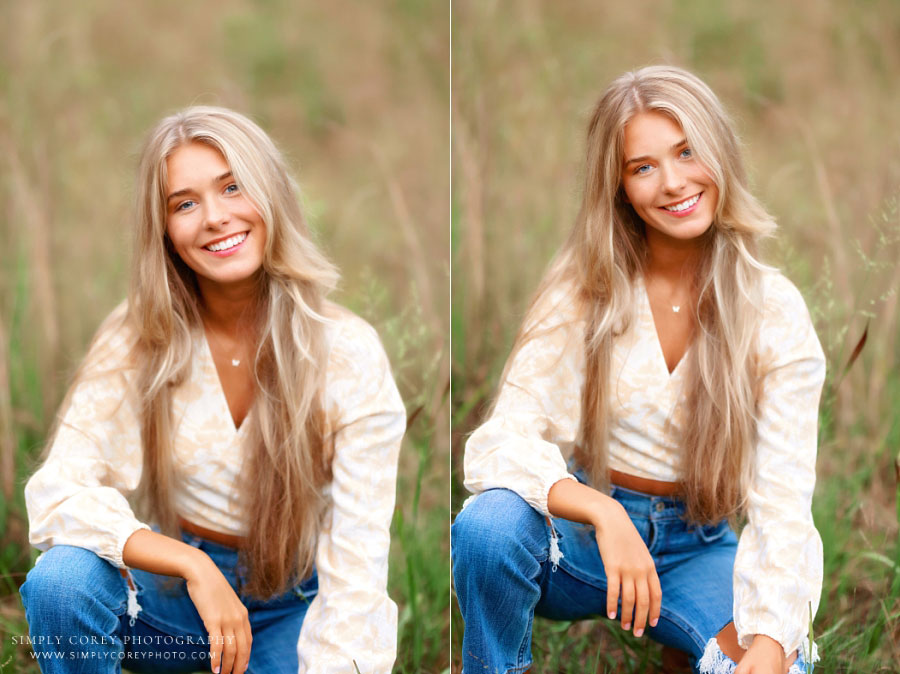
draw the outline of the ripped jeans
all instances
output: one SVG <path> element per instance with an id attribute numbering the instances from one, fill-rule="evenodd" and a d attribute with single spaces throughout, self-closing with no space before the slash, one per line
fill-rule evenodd
<path id="1" fill-rule="evenodd" d="M 605 615 L 607 582 L 593 527 L 558 518 L 553 520 L 560 556 L 552 548 L 552 533 L 545 518 L 512 491 L 497 488 L 479 494 L 458 514 L 452 526 L 453 578 L 465 627 L 463 639 L 463 674 L 522 673 L 531 666 L 532 621 L 535 615 L 557 620 L 576 620 Z M 730 674 L 736 665 L 719 650 L 715 637 L 733 618 L 732 576 L 738 538 L 726 522 L 691 528 L 683 521 L 684 503 L 676 499 L 652 496 L 614 486 L 610 495 L 623 505 L 654 559 L 663 594 L 660 618 L 656 627 L 647 626 L 645 634 L 656 641 L 688 653 L 695 671 L 716 674 Z M 802 674 L 808 670 L 801 652 L 790 674 Z"/>
<path id="2" fill-rule="evenodd" d="M 134 672 L 210 672 L 209 636 L 185 588 L 185 581 L 134 569 L 131 573 L 137 593 L 129 592 L 129 583 L 112 564 L 83 548 L 59 544 L 41 555 L 20 589 L 36 659 L 43 673 L 81 672 L 95 674 L 120 673 L 123 666 Z M 290 590 L 265 602 L 241 595 L 240 589 L 245 577 L 238 565 L 238 551 L 198 537 L 183 533 L 183 542 L 203 550 L 215 563 L 247 608 L 253 637 L 248 672 L 257 674 L 286 673 L 295 674 L 298 670 L 297 646 L 301 625 L 319 585 L 315 574 Z"/>

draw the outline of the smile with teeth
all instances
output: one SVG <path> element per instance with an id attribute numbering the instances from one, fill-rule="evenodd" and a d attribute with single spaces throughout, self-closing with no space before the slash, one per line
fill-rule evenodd
<path id="1" fill-rule="evenodd" d="M 695 205 L 702 194 L 698 194 L 684 201 L 674 205 L 670 206 L 662 206 L 665 210 L 673 212 L 678 212 L 686 210 L 690 208 Z"/>
<path id="2" fill-rule="evenodd" d="M 227 239 L 205 246 L 206 249 L 215 252 L 223 251 L 234 247 L 243 242 L 246 238 L 248 233 L 244 232 L 245 233 L 238 234 Z"/>

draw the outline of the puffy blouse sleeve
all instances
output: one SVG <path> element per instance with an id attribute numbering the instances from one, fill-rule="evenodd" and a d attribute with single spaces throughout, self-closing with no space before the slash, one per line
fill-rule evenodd
<path id="1" fill-rule="evenodd" d="M 740 645 L 748 649 L 754 634 L 764 634 L 779 642 L 787 654 L 793 653 L 806 639 L 810 622 L 817 609 L 822 586 L 823 568 L 822 542 L 813 522 L 811 505 L 816 476 L 815 472 L 819 401 L 825 375 L 825 359 L 806 306 L 798 290 L 784 276 L 774 275 L 767 281 L 764 319 L 760 333 L 760 361 L 764 370 L 758 416 L 758 436 L 754 476 L 748 492 L 748 521 L 740 536 L 734 570 L 734 619 Z"/>
<path id="2" fill-rule="evenodd" d="M 150 529 L 136 518 L 127 499 L 140 482 L 141 452 L 137 418 L 126 372 L 130 341 L 123 323 L 125 308 L 123 303 L 106 321 L 96 337 L 69 395 L 46 460 L 26 483 L 25 498 L 29 521 L 29 539 L 31 544 L 44 551 L 55 545 L 71 545 L 89 550 L 120 568 L 124 567 L 122 552 L 128 538 L 138 529 Z"/>
<path id="3" fill-rule="evenodd" d="M 467 443 L 464 457 L 465 487 L 475 495 L 491 488 L 505 488 L 515 492 L 534 508 L 546 516 L 550 515 L 547 502 L 550 488 L 560 480 L 574 477 L 568 472 L 563 454 L 573 447 L 579 430 L 584 362 L 583 325 L 574 306 L 574 291 L 567 286 L 554 289 L 532 309 L 533 323 L 526 328 L 530 337 L 511 357 L 506 378 L 502 383 L 493 411 L 487 421 L 472 434 Z"/>
<path id="4" fill-rule="evenodd" d="M 397 607 L 387 594 L 389 533 L 394 507 L 398 457 L 406 419 L 405 410 L 391 374 L 390 365 L 375 331 L 361 319 L 352 316 L 341 319 L 329 358 L 326 387 L 326 409 L 336 431 L 329 506 L 318 541 L 316 560 L 319 588 L 304 620 L 298 644 L 300 673 L 335 674 L 355 671 L 354 662 L 362 674 L 389 674 L 396 656 L 397 628 Z"/>

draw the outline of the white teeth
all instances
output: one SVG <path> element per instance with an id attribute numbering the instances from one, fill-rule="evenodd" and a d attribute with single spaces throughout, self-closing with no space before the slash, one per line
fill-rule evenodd
<path id="1" fill-rule="evenodd" d="M 239 244 L 245 240 L 247 236 L 247 232 L 239 234 L 222 241 L 212 244 L 206 246 L 207 249 L 213 252 L 217 252 L 229 249 Z"/>
<path id="2" fill-rule="evenodd" d="M 700 193 L 691 198 L 674 206 L 664 206 L 664 208 L 669 211 L 677 212 L 685 210 L 691 207 L 696 204 L 700 197 Z"/>

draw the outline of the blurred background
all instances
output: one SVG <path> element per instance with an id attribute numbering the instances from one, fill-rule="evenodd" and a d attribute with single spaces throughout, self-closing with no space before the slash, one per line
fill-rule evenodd
<path id="1" fill-rule="evenodd" d="M 452 399 L 453 515 L 463 502 L 462 455 L 465 438 L 481 421 L 527 304 L 548 263 L 572 225 L 579 205 L 584 141 L 589 114 L 604 88 L 623 71 L 664 62 L 693 70 L 716 91 L 733 116 L 743 141 L 754 190 L 781 226 L 766 255 L 803 291 L 828 359 L 829 376 L 823 398 L 814 518 L 825 545 L 825 584 L 814 628 L 824 672 L 900 671 L 900 551 L 898 530 L 896 455 L 900 449 L 900 376 L 897 289 L 900 278 L 900 86 L 900 4 L 892 0 L 845 3 L 837 0 L 712 0 L 601 2 L 518 0 L 455 0 L 452 13 Z M 659 648 L 645 640 L 631 640 L 605 619 L 572 624 L 535 621 L 535 672 L 659 671 Z M 454 599 L 452 670 L 459 671 L 462 624 Z M 846 366 L 864 334 L 867 338 L 857 361 L 848 372 Z"/>
<path id="2" fill-rule="evenodd" d="M 383 339 L 412 422 L 403 448 L 390 565 L 390 593 L 400 606 L 399 672 L 441 672 L 448 667 L 449 552 L 447 510 L 449 393 L 449 3 L 404 0 L 308 2 L 223 0 L 218 2 L 35 2 L 10 0 L 0 3 L 0 453 L 0 670 L 37 672 L 25 646 L 12 646 L 9 636 L 26 633 L 17 592 L 36 552 L 29 549 L 22 491 L 69 380 L 98 324 L 125 295 L 130 261 L 130 219 L 133 177 L 143 137 L 160 117 L 184 106 L 201 103 L 229 106 L 254 118 L 284 151 L 303 191 L 306 210 L 322 247 L 344 273 L 337 299 L 373 324 Z"/>

